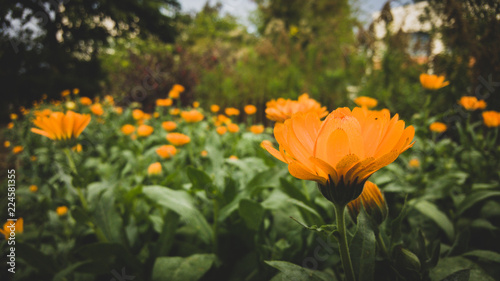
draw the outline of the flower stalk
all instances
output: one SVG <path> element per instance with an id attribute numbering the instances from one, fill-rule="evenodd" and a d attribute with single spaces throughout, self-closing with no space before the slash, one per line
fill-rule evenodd
<path id="1" fill-rule="evenodd" d="M 350 255 L 347 239 L 344 212 L 345 214 L 345 205 L 335 204 L 335 210 L 337 225 L 338 237 L 337 237 L 339 245 L 341 260 L 344 269 L 345 277 L 347 281 L 356 281 Z"/>

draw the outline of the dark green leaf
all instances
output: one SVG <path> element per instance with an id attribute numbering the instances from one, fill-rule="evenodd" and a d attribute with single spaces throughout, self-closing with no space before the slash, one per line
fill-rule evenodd
<path id="1" fill-rule="evenodd" d="M 453 241 L 454 235 L 454 228 L 452 223 L 445 214 L 438 209 L 434 204 L 428 201 L 419 201 L 415 203 L 414 208 L 435 222 L 445 233 L 450 241 Z"/>
<path id="2" fill-rule="evenodd" d="M 212 266 L 216 258 L 214 254 L 196 254 L 185 258 L 181 257 L 161 257 L 156 259 L 153 270 L 153 281 L 169 281 L 173 280 L 186 281 L 195 281 L 200 279 Z"/>
<path id="3" fill-rule="evenodd" d="M 483 190 L 479 190 L 481 191 L 474 192 L 467 196 L 458 207 L 457 210 L 457 216 L 461 215 L 464 212 L 470 208 L 474 205 L 483 200 L 488 199 L 494 197 L 500 196 L 500 191 Z"/>
<path id="4" fill-rule="evenodd" d="M 242 199 L 239 203 L 239 213 L 245 222 L 248 228 L 254 230 L 258 230 L 264 216 L 265 210 L 260 203 L 254 201 L 249 199 Z"/>
<path id="5" fill-rule="evenodd" d="M 354 271 L 357 276 L 357 280 L 362 281 L 370 281 L 374 280 L 375 260 L 375 253 L 376 241 L 373 229 L 370 227 L 372 224 L 364 211 L 362 211 L 358 216 L 357 230 L 350 244 L 350 249 Z"/>
<path id="6" fill-rule="evenodd" d="M 470 277 L 470 269 L 463 269 L 452 274 L 441 280 L 442 281 L 468 281 Z"/>
<path id="7" fill-rule="evenodd" d="M 264 261 L 269 265 L 277 269 L 282 273 L 285 279 L 282 280 L 301 281 L 329 281 L 333 279 L 333 277 L 325 273 L 308 269 L 288 262 L 282 261 Z"/>

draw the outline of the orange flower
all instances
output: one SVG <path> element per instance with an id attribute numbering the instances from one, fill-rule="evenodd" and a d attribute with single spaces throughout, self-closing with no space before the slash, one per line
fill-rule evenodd
<path id="1" fill-rule="evenodd" d="M 220 109 L 221 108 L 217 105 L 213 104 L 210 108 L 211 112 L 215 113 L 219 111 Z"/>
<path id="2" fill-rule="evenodd" d="M 10 141 L 4 141 L 4 147 L 8 148 L 8 146 L 9 148 L 11 144 Z"/>
<path id="3" fill-rule="evenodd" d="M 11 123 L 8 123 L 7 127 L 8 129 L 12 129 L 14 127 L 14 123 L 13 122 L 9 122 Z"/>
<path id="4" fill-rule="evenodd" d="M 38 110 L 34 112 L 35 116 L 49 116 L 52 112 L 53 111 L 49 109 L 45 109 L 41 111 Z"/>
<path id="5" fill-rule="evenodd" d="M 447 130 L 447 125 L 441 122 L 433 122 L 429 127 L 430 130 L 434 132 L 441 133 Z"/>
<path id="6" fill-rule="evenodd" d="M 12 151 L 14 154 L 18 154 L 22 152 L 24 150 L 23 146 L 15 146 Z"/>
<path id="7" fill-rule="evenodd" d="M 228 158 L 231 160 L 238 160 L 238 157 L 234 155 L 232 155 Z"/>
<path id="8" fill-rule="evenodd" d="M 252 115 L 256 113 L 257 109 L 254 105 L 246 105 L 244 108 L 245 113 L 248 115 Z"/>
<path id="9" fill-rule="evenodd" d="M 500 126 L 500 112 L 494 111 L 485 111 L 482 113 L 484 124 L 488 127 L 496 127 Z"/>
<path id="10" fill-rule="evenodd" d="M 250 127 L 250 131 L 255 134 L 260 134 L 264 132 L 264 126 L 262 125 L 253 125 Z"/>
<path id="11" fill-rule="evenodd" d="M 228 131 L 232 133 L 236 133 L 239 132 L 239 126 L 237 124 L 231 123 L 232 124 L 228 124 L 227 127 Z"/>
<path id="12" fill-rule="evenodd" d="M 18 119 L 18 115 L 14 113 L 10 114 L 11 121 L 12 120 L 14 120 Z"/>
<path id="13" fill-rule="evenodd" d="M 279 144 L 279 151 L 268 144 L 263 144 L 267 151 L 280 160 L 288 164 L 288 169 L 292 176 L 301 179 L 316 181 L 323 195 L 328 199 L 339 206 L 345 205 L 359 196 L 367 179 L 375 172 L 381 168 L 391 163 L 403 152 L 413 145 L 412 141 L 415 131 L 413 126 L 405 127 L 405 122 L 399 119 L 397 113 L 392 119 L 387 111 L 375 111 L 366 113 L 362 108 L 356 107 L 352 111 L 348 108 L 339 108 L 330 113 L 325 120 L 321 121 L 317 112 L 297 113 L 283 123 L 275 123 L 274 134 Z"/>
<path id="14" fill-rule="evenodd" d="M 169 94 L 169 98 L 174 99 L 178 99 L 180 95 L 180 93 L 184 92 L 185 88 L 181 85 L 177 84 L 176 83 L 170 91 Z"/>
<path id="15" fill-rule="evenodd" d="M 176 108 L 174 108 L 170 110 L 170 114 L 173 115 L 179 115 L 180 113 L 180 109 Z"/>
<path id="16" fill-rule="evenodd" d="M 260 144 L 260 145 L 262 148 L 267 150 L 266 146 L 267 147 L 273 147 L 273 145 L 271 141 L 267 140 L 263 140 Z"/>
<path id="17" fill-rule="evenodd" d="M 64 97 L 70 95 L 71 91 L 67 89 L 65 91 L 64 89 L 61 93 L 61 96 Z"/>
<path id="18" fill-rule="evenodd" d="M 74 93 L 72 94 L 78 95 L 80 91 L 78 88 L 74 88 L 72 92 Z"/>
<path id="19" fill-rule="evenodd" d="M 190 137 L 181 133 L 169 133 L 166 137 L 167 140 L 171 143 L 176 146 L 182 146 L 190 142 Z"/>
<path id="20" fill-rule="evenodd" d="M 24 228 L 23 227 L 23 218 L 20 218 L 16 221 L 8 221 L 4 224 L 3 229 L 0 229 L 0 233 L 3 234 L 6 240 L 10 237 L 12 232 L 17 233 L 23 233 Z"/>
<path id="21" fill-rule="evenodd" d="M 231 107 L 225 109 L 225 112 L 227 116 L 236 116 L 240 114 L 240 111 L 238 109 Z"/>
<path id="22" fill-rule="evenodd" d="M 201 151 L 200 155 L 203 157 L 207 157 L 208 156 L 208 152 L 206 150 L 202 150 L 204 151 Z"/>
<path id="23" fill-rule="evenodd" d="M 153 116 L 156 118 L 158 118 L 160 116 L 159 112 L 154 112 Z"/>
<path id="24" fill-rule="evenodd" d="M 227 131 L 227 128 L 225 126 L 221 126 L 216 128 L 216 132 L 220 135 L 224 135 Z"/>
<path id="25" fill-rule="evenodd" d="M 369 217 L 371 217 L 376 223 L 380 225 L 386 218 L 388 213 L 388 208 L 384 198 L 380 190 L 377 185 L 369 181 L 367 181 L 364 186 L 363 190 L 360 196 L 355 200 L 350 202 L 347 206 L 352 217 L 356 219 L 360 211 L 362 205 Z"/>
<path id="26" fill-rule="evenodd" d="M 193 103 L 193 107 L 196 108 L 197 108 L 201 105 L 200 104 L 198 101 L 194 101 Z"/>
<path id="27" fill-rule="evenodd" d="M 294 114 L 300 112 L 315 112 L 321 119 L 328 114 L 326 107 L 322 107 L 316 100 L 309 98 L 309 94 L 304 94 L 299 97 L 297 101 L 293 100 L 280 98 L 277 100 L 272 100 L 266 103 L 266 117 L 271 120 L 279 122 L 283 122 L 288 119 Z"/>
<path id="28" fill-rule="evenodd" d="M 161 173 L 162 169 L 161 163 L 160 162 L 157 162 L 150 164 L 148 168 L 148 174 L 151 175 L 157 175 Z"/>
<path id="29" fill-rule="evenodd" d="M 121 107 L 114 107 L 115 112 L 120 115 L 123 113 L 123 108 Z"/>
<path id="30" fill-rule="evenodd" d="M 485 109 L 487 105 L 485 101 L 483 100 L 478 100 L 478 102 L 476 104 L 476 108 L 481 110 Z"/>
<path id="31" fill-rule="evenodd" d="M 74 151 L 77 152 L 81 152 L 82 150 L 82 145 L 80 144 L 78 144 L 72 147 L 73 152 Z"/>
<path id="32" fill-rule="evenodd" d="M 90 105 L 92 104 L 92 100 L 90 98 L 86 97 L 81 97 L 80 99 L 80 103 L 83 105 Z"/>
<path id="33" fill-rule="evenodd" d="M 164 159 L 168 159 L 172 157 L 177 154 L 177 149 L 172 145 L 163 145 L 156 149 L 156 153 L 161 157 Z"/>
<path id="34" fill-rule="evenodd" d="M 420 75 L 420 81 L 422 85 L 425 89 L 432 90 L 437 90 L 448 85 L 449 85 L 449 81 L 444 82 L 445 78 L 444 76 L 430 75 L 424 73 Z"/>
<path id="35" fill-rule="evenodd" d="M 41 129 L 35 128 L 31 128 L 31 132 L 45 136 L 53 140 L 66 140 L 74 138 L 76 139 L 83 131 L 87 126 L 91 120 L 91 116 L 87 114 L 79 114 L 72 111 L 67 111 L 66 114 L 59 112 L 55 112 L 46 117 L 42 116 L 38 116 L 32 123 Z"/>
<path id="36" fill-rule="evenodd" d="M 187 111 L 183 111 L 181 112 L 181 116 L 186 122 L 191 123 L 195 123 L 200 121 L 203 120 L 204 116 L 202 113 L 197 110 L 193 109 L 194 110 Z"/>
<path id="37" fill-rule="evenodd" d="M 472 111 L 479 109 L 483 109 L 486 108 L 486 102 L 483 101 L 485 100 L 477 100 L 477 98 L 473 96 L 462 96 L 458 103 L 467 110 Z"/>
<path id="38" fill-rule="evenodd" d="M 129 124 L 126 124 L 121 127 L 121 132 L 126 135 L 130 135 L 131 134 L 135 131 L 135 127 L 133 125 Z"/>
<path id="39" fill-rule="evenodd" d="M 154 128 L 148 125 L 141 125 L 137 128 L 137 132 L 138 136 L 143 137 L 144 137 L 148 136 L 152 134 L 154 130 Z"/>
<path id="40" fill-rule="evenodd" d="M 220 124 L 219 125 L 223 124 L 227 124 L 231 123 L 231 119 L 228 117 L 222 114 L 219 114 L 217 117 L 217 119 L 216 124 Z"/>
<path id="41" fill-rule="evenodd" d="M 164 121 L 166 122 L 162 122 L 162 125 L 163 129 L 169 132 L 175 130 L 177 128 L 177 124 L 175 122 L 171 121 Z"/>
<path id="42" fill-rule="evenodd" d="M 138 120 L 144 118 L 145 113 L 141 110 L 139 109 L 135 109 L 132 111 L 132 115 L 135 120 Z"/>
<path id="43" fill-rule="evenodd" d="M 170 106 L 173 104 L 173 100 L 169 98 L 165 98 L 167 99 L 158 99 L 156 100 L 156 104 L 157 106 L 161 106 L 165 107 Z"/>
<path id="44" fill-rule="evenodd" d="M 101 116 L 104 112 L 103 108 L 102 108 L 101 104 L 98 103 L 93 105 L 90 107 L 90 109 L 95 115 Z"/>
<path id="45" fill-rule="evenodd" d="M 34 193 L 37 192 L 38 188 L 36 185 L 31 185 L 29 188 L 30 192 Z"/>
<path id="46" fill-rule="evenodd" d="M 174 84 L 173 88 L 172 89 L 173 91 L 180 92 L 184 92 L 185 90 L 184 86 L 183 86 L 179 84 Z"/>
<path id="47" fill-rule="evenodd" d="M 420 167 L 420 161 L 416 158 L 414 158 L 410 160 L 409 163 L 408 163 L 411 168 L 416 168 Z"/>
<path id="48" fill-rule="evenodd" d="M 60 206 L 56 208 L 56 212 L 59 216 L 63 216 L 67 214 L 68 210 L 68 207 L 66 206 Z"/>
<path id="49" fill-rule="evenodd" d="M 114 98 L 110 95 L 106 95 L 104 98 L 104 103 L 111 105 L 114 105 Z"/>
<path id="50" fill-rule="evenodd" d="M 363 107 L 370 109 L 377 106 L 378 102 L 376 99 L 369 97 L 365 96 L 361 96 L 354 99 L 354 101 L 358 106 Z"/>

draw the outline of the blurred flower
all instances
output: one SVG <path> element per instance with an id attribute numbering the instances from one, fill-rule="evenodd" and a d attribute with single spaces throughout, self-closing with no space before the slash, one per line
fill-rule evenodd
<path id="1" fill-rule="evenodd" d="M 50 109 L 45 109 L 41 111 L 37 110 L 34 112 L 35 116 L 50 116 L 48 115 L 52 114 L 52 110 Z"/>
<path id="2" fill-rule="evenodd" d="M 487 127 L 496 127 L 500 126 L 500 112 L 494 111 L 484 111 L 482 114 L 483 119 L 484 123 Z"/>
<path id="3" fill-rule="evenodd" d="M 121 132 L 126 135 L 130 135 L 131 134 L 135 131 L 135 127 L 133 125 L 129 124 L 126 124 L 121 127 Z"/>
<path id="4" fill-rule="evenodd" d="M 34 156 L 34 155 L 30 157 L 30 160 L 34 162 L 35 161 L 37 160 L 37 156 Z"/>
<path id="5" fill-rule="evenodd" d="M 409 163 L 408 163 L 411 168 L 416 168 L 420 167 L 420 161 L 416 158 L 414 158 L 410 160 Z"/>
<path id="6" fill-rule="evenodd" d="M 69 95 L 70 95 L 71 91 L 67 89 L 65 91 L 64 89 L 61 93 L 61 97 L 65 97 Z"/>
<path id="7" fill-rule="evenodd" d="M 151 175 L 157 175 L 161 173 L 162 169 L 161 163 L 160 162 L 157 162 L 150 164 L 148 168 L 148 174 Z"/>
<path id="8" fill-rule="evenodd" d="M 135 109 L 132 111 L 132 115 L 135 120 L 138 120 L 143 118 L 145 113 L 141 110 L 139 109 Z"/>
<path id="9" fill-rule="evenodd" d="M 190 142 L 190 137 L 181 133 L 169 133 L 166 137 L 167 140 L 172 144 L 176 146 L 182 146 Z"/>
<path id="10" fill-rule="evenodd" d="M 216 132 L 220 135 L 224 135 L 227 131 L 227 128 L 224 126 L 220 126 L 216 128 Z"/>
<path id="11" fill-rule="evenodd" d="M 184 92 L 185 88 L 181 85 L 177 84 L 176 83 L 170 91 L 168 96 L 172 99 L 178 99 L 180 95 L 180 93 Z"/>
<path id="12" fill-rule="evenodd" d="M 240 111 L 238 109 L 231 107 L 225 109 L 225 114 L 228 116 L 236 116 L 240 114 Z"/>
<path id="13" fill-rule="evenodd" d="M 11 120 L 15 120 L 18 119 L 18 115 L 14 113 L 11 113 L 10 116 Z"/>
<path id="14" fill-rule="evenodd" d="M 238 160 L 238 157 L 234 155 L 231 155 L 229 158 L 229 159 L 234 160 Z"/>
<path id="15" fill-rule="evenodd" d="M 194 101 L 193 103 L 193 107 L 196 108 L 197 108 L 201 105 L 200 104 L 198 101 Z"/>
<path id="16" fill-rule="evenodd" d="M 300 112 L 306 113 L 307 112 L 314 112 L 321 118 L 325 117 L 328 113 L 326 107 L 322 107 L 316 100 L 309 98 L 309 94 L 304 94 L 299 97 L 297 101 L 293 100 L 280 98 L 277 100 L 272 100 L 266 103 L 266 117 L 271 120 L 279 122 L 283 122 L 288 119 L 294 114 Z"/>
<path id="17" fill-rule="evenodd" d="M 208 152 L 206 150 L 202 150 L 204 151 L 201 151 L 200 155 L 203 157 L 207 157 L 208 156 Z"/>
<path id="18" fill-rule="evenodd" d="M 291 175 L 297 178 L 316 181 L 323 195 L 335 204 L 339 206 L 345 205 L 359 196 L 367 179 L 375 172 L 381 168 L 391 163 L 402 153 L 413 145 L 412 141 L 415 133 L 413 126 L 405 128 L 405 122 L 399 119 L 397 113 L 391 120 L 390 113 L 373 111 L 367 117 L 362 109 L 358 107 L 351 110 L 347 108 L 339 108 L 331 112 L 325 120 L 321 121 L 316 111 L 305 113 L 295 114 L 284 122 L 275 124 L 274 134 L 279 144 L 279 152 L 271 145 L 263 144 L 267 151 L 280 160 L 288 164 L 288 169 Z"/>
<path id="19" fill-rule="evenodd" d="M 114 98 L 110 95 L 106 95 L 104 98 L 104 103 L 111 105 L 114 105 Z"/>
<path id="20" fill-rule="evenodd" d="M 4 147 L 8 148 L 8 146 L 9 148 L 11 144 L 10 141 L 4 141 Z"/>
<path id="21" fill-rule="evenodd" d="M 73 90 L 73 94 L 78 95 L 80 91 L 79 88 L 74 88 Z"/>
<path id="22" fill-rule="evenodd" d="M 144 120 L 148 120 L 152 118 L 151 114 L 147 113 L 144 113 L 143 118 Z"/>
<path id="23" fill-rule="evenodd" d="M 169 98 L 165 98 L 167 99 L 157 99 L 156 102 L 156 106 L 160 106 L 165 107 L 171 106 L 173 104 L 173 100 Z"/>
<path id="24" fill-rule="evenodd" d="M 360 196 L 356 199 L 350 202 L 347 206 L 351 215 L 355 219 L 358 215 L 362 205 L 369 217 L 370 217 L 379 225 L 386 219 L 388 212 L 388 208 L 384 198 L 380 190 L 377 185 L 367 180 Z"/>
<path id="25" fill-rule="evenodd" d="M 250 127 L 250 131 L 255 134 L 260 134 L 264 132 L 264 126 L 262 125 L 253 125 Z"/>
<path id="26" fill-rule="evenodd" d="M 479 109 L 483 109 L 486 108 L 486 102 L 483 101 L 485 100 L 477 100 L 477 98 L 473 96 L 462 96 L 458 103 L 467 110 L 472 111 Z"/>
<path id="27" fill-rule="evenodd" d="M 56 208 L 56 212 L 59 216 L 63 216 L 67 214 L 68 210 L 68 207 L 66 206 L 60 206 Z"/>
<path id="28" fill-rule="evenodd" d="M 48 97 L 47 94 L 43 94 L 42 96 L 42 100 L 48 99 L 46 98 Z"/>
<path id="29" fill-rule="evenodd" d="M 123 113 L 123 108 L 121 107 L 114 107 L 115 112 L 120 115 Z"/>
<path id="30" fill-rule="evenodd" d="M 246 105 L 244 108 L 245 113 L 248 115 L 252 115 L 256 113 L 257 109 L 254 105 Z"/>
<path id="31" fill-rule="evenodd" d="M 67 109 L 72 110 L 74 110 L 76 107 L 76 103 L 72 101 L 67 101 L 65 105 Z"/>
<path id="32" fill-rule="evenodd" d="M 431 75 L 423 73 L 420 76 L 420 81 L 422 85 L 425 89 L 432 90 L 437 90 L 448 85 L 449 85 L 449 81 L 444 82 L 445 78 L 444 76 Z"/>
<path id="33" fill-rule="evenodd" d="M 86 97 L 81 97 L 80 99 L 80 103 L 83 105 L 90 105 L 92 104 L 92 100 L 90 98 Z"/>
<path id="34" fill-rule="evenodd" d="M 12 129 L 14 127 L 14 123 L 13 122 L 9 122 L 7 126 L 8 129 Z"/>
<path id="35" fill-rule="evenodd" d="M 175 122 L 171 121 L 164 121 L 166 122 L 162 122 L 162 126 L 165 131 L 170 132 L 176 129 L 177 128 L 177 124 Z"/>
<path id="36" fill-rule="evenodd" d="M 354 99 L 354 101 L 358 106 L 363 107 L 370 109 L 377 106 L 378 102 L 376 99 L 369 97 L 365 96 L 361 96 Z"/>
<path id="37" fill-rule="evenodd" d="M 95 104 L 93 104 L 90 108 L 91 112 L 96 115 L 101 116 L 104 112 L 103 108 L 102 108 L 101 104 L 97 103 Z"/>
<path id="38" fill-rule="evenodd" d="M 16 220 L 18 221 L 8 221 L 4 224 L 3 229 L 0 229 L 0 233 L 4 235 L 5 239 L 8 240 L 13 229 L 16 234 L 21 233 L 23 233 L 24 230 L 23 225 L 23 218 L 20 218 Z"/>
<path id="39" fill-rule="evenodd" d="M 213 104 L 210 108 L 211 112 L 216 113 L 220 110 L 220 107 L 218 105 Z"/>
<path id="40" fill-rule="evenodd" d="M 153 133 L 154 129 L 152 126 L 146 125 L 140 125 L 137 129 L 137 135 L 141 137 L 145 137 L 151 135 Z"/>
<path id="41" fill-rule="evenodd" d="M 29 188 L 30 192 L 34 193 L 38 191 L 38 189 L 37 185 L 31 185 Z"/>
<path id="42" fill-rule="evenodd" d="M 163 145 L 156 149 L 156 153 L 161 157 L 165 159 L 168 159 L 172 157 L 177 154 L 177 149 L 172 145 Z"/>
<path id="43" fill-rule="evenodd" d="M 227 125 L 227 130 L 231 133 L 236 133 L 240 131 L 238 130 L 240 130 L 238 125 L 233 123 Z"/>
<path id="44" fill-rule="evenodd" d="M 170 114 L 176 116 L 174 115 L 179 115 L 180 113 L 180 109 L 176 108 L 174 108 L 170 110 Z"/>
<path id="45" fill-rule="evenodd" d="M 231 119 L 228 117 L 222 114 L 219 114 L 217 117 L 217 118 L 216 122 L 215 122 L 217 126 L 219 126 L 223 124 L 229 124 L 231 123 Z"/>
<path id="46" fill-rule="evenodd" d="M 21 152 L 24 150 L 23 146 L 15 146 L 12 150 L 13 153 L 16 154 L 20 153 Z"/>
<path id="47" fill-rule="evenodd" d="M 299 30 L 297 26 L 293 25 L 291 25 L 289 29 L 289 33 L 291 37 L 295 36 L 298 32 Z"/>
<path id="48" fill-rule="evenodd" d="M 174 84 L 173 88 L 172 89 L 173 91 L 180 92 L 184 92 L 185 90 L 184 86 L 183 86 L 179 84 Z"/>
<path id="49" fill-rule="evenodd" d="M 158 118 L 160 116 L 159 112 L 154 112 L 153 116 L 155 117 L 153 118 Z"/>
<path id="50" fill-rule="evenodd" d="M 72 111 L 67 111 L 66 114 L 59 112 L 55 112 L 46 117 L 39 116 L 32 122 L 41 129 L 35 128 L 31 128 L 31 132 L 45 136 L 53 140 L 66 140 L 74 138 L 76 139 L 83 131 L 87 126 L 91 120 L 91 116 L 87 114 L 79 114 Z"/>
<path id="51" fill-rule="evenodd" d="M 429 128 L 431 131 L 441 133 L 447 130 L 447 125 L 441 122 L 432 122 L 434 123 L 430 124 Z"/>
<path id="52" fill-rule="evenodd" d="M 81 152 L 82 150 L 82 145 L 80 144 L 78 144 L 72 147 L 73 152 L 74 151 L 77 152 Z"/>
<path id="53" fill-rule="evenodd" d="M 202 113 L 195 109 L 188 111 L 183 111 L 181 112 L 181 116 L 186 122 L 191 123 L 195 123 L 200 121 L 203 120 L 204 116 Z"/>

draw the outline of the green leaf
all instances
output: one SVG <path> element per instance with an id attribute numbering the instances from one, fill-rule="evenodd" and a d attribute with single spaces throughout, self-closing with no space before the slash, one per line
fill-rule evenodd
<path id="1" fill-rule="evenodd" d="M 143 188 L 144 194 L 150 199 L 158 204 L 171 210 L 178 214 L 190 225 L 195 228 L 201 238 L 206 244 L 210 244 L 212 240 L 212 230 L 202 213 L 197 209 L 196 209 L 194 200 L 186 191 L 180 190 L 173 190 L 169 188 L 161 186 L 147 186 Z"/>
<path id="2" fill-rule="evenodd" d="M 500 191 L 483 190 L 479 190 L 481 191 L 474 192 L 468 195 L 457 208 L 457 216 L 459 216 L 464 212 L 476 204 L 483 200 L 498 196 L 500 196 Z"/>
<path id="3" fill-rule="evenodd" d="M 327 281 L 334 280 L 332 276 L 322 272 L 308 269 L 285 261 L 264 261 L 269 265 L 279 270 L 284 276 L 283 280 L 304 281 Z"/>
<path id="4" fill-rule="evenodd" d="M 187 174 L 195 190 L 203 190 L 208 191 L 213 189 L 213 184 L 212 180 L 209 175 L 208 175 L 203 171 L 192 166 L 188 166 L 187 169 Z"/>
<path id="5" fill-rule="evenodd" d="M 477 264 L 466 258 L 458 256 L 454 257 L 451 257 L 440 259 L 437 266 L 430 270 L 430 274 L 431 280 L 442 280 L 447 277 L 454 273 L 464 269 L 470 269 L 470 280 L 474 281 L 478 280 L 485 281 L 494 281 L 495 279 L 490 276 L 479 266 Z"/>
<path id="6" fill-rule="evenodd" d="M 249 199 L 242 199 L 239 203 L 239 213 L 245 222 L 246 226 L 250 229 L 257 231 L 262 221 L 264 216 L 265 210 L 260 203 L 254 201 Z"/>
<path id="7" fill-rule="evenodd" d="M 350 249 L 354 271 L 357 276 L 357 280 L 362 281 L 370 281 L 374 280 L 375 262 L 375 253 L 376 241 L 373 229 L 370 227 L 372 224 L 364 211 L 362 211 L 358 216 L 357 230 L 350 244 Z"/>
<path id="8" fill-rule="evenodd" d="M 88 264 L 91 262 L 89 261 L 86 261 L 82 262 L 78 262 L 70 265 L 64 269 L 60 271 L 54 276 L 53 281 L 66 281 L 67 279 L 65 277 L 70 274 L 74 272 L 75 270 L 76 269 L 83 265 Z"/>
<path id="9" fill-rule="evenodd" d="M 300 209 L 305 211 L 313 215 L 313 220 L 315 224 L 322 225 L 324 224 L 324 221 L 320 214 L 314 209 L 302 202 L 292 198 L 288 198 L 286 201 L 300 208 Z"/>
<path id="10" fill-rule="evenodd" d="M 452 223 L 445 214 L 438 209 L 434 204 L 428 201 L 418 201 L 414 206 L 418 211 L 432 220 L 444 231 L 450 241 L 453 241 L 454 235 L 454 228 Z"/>
<path id="11" fill-rule="evenodd" d="M 468 281 L 470 277 L 470 269 L 462 269 L 464 270 L 460 270 L 452 274 L 441 280 L 442 281 Z"/>
<path id="12" fill-rule="evenodd" d="M 111 242 L 122 243 L 125 241 L 123 229 L 123 222 L 122 217 L 115 207 L 115 197 L 113 193 L 113 189 L 109 189 L 102 193 L 95 204 L 94 216 L 96 225 L 103 233 L 106 238 Z"/>
<path id="13" fill-rule="evenodd" d="M 472 257 L 477 257 L 480 259 L 493 262 L 496 263 L 500 263 L 500 254 L 496 252 L 485 250 L 475 250 L 463 254 L 463 256 Z"/>
<path id="14" fill-rule="evenodd" d="M 153 270 L 153 274 L 152 281 L 168 281 L 172 280 L 193 281 L 199 280 L 212 266 L 216 258 L 215 254 L 196 254 L 185 258 L 181 257 L 161 257 L 156 259 Z"/>
<path id="15" fill-rule="evenodd" d="M 54 261 L 51 256 L 47 255 L 43 253 L 37 249 L 27 244 L 21 243 L 16 243 L 15 252 L 16 256 L 26 261 L 30 265 L 43 272 L 51 273 L 56 271 L 55 269 L 56 267 Z"/>

